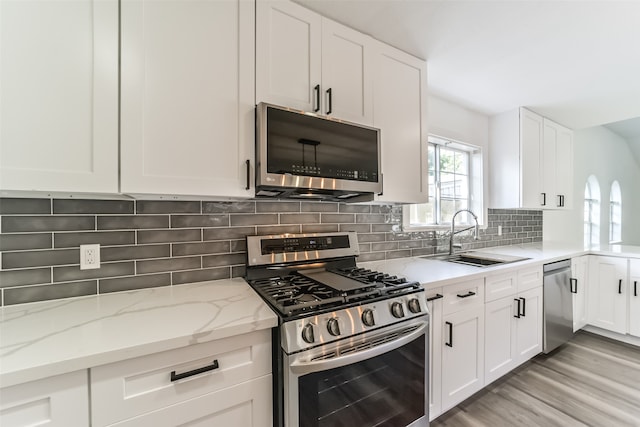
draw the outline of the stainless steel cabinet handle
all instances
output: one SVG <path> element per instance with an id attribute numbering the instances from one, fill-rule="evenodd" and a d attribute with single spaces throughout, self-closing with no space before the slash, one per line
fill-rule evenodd
<path id="1" fill-rule="evenodd" d="M 570 292 L 576 294 L 577 294 L 577 279 L 575 278 L 570 278 Z"/>
<path id="2" fill-rule="evenodd" d="M 325 114 L 330 115 L 332 112 L 332 88 L 328 88 L 326 92 L 328 96 L 328 106 L 327 113 Z"/>
<path id="3" fill-rule="evenodd" d="M 546 193 L 541 193 L 542 198 L 541 205 L 542 206 L 546 206 Z"/>
<path id="4" fill-rule="evenodd" d="M 619 282 L 619 286 L 618 293 L 621 294 L 622 294 L 622 279 L 620 279 Z"/>
<path id="5" fill-rule="evenodd" d="M 522 300 L 522 314 L 521 312 L 522 317 L 526 317 L 526 298 L 521 297 L 520 300 Z"/>
<path id="6" fill-rule="evenodd" d="M 520 306 L 521 302 L 520 299 L 516 298 L 513 300 L 516 301 L 517 305 L 517 314 L 513 316 L 516 318 L 520 318 L 521 317 L 520 312 L 521 307 Z"/>

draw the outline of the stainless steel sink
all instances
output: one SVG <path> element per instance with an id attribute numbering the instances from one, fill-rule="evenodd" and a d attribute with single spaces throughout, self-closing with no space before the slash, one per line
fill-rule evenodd
<path id="1" fill-rule="evenodd" d="M 465 252 L 451 255 L 447 255 L 424 257 L 426 259 L 438 260 L 480 267 L 494 266 L 504 264 L 522 261 L 530 259 L 530 258 L 481 252 Z"/>

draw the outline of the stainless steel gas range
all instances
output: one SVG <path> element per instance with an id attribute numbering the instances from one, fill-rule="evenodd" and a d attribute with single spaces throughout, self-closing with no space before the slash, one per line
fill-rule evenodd
<path id="1" fill-rule="evenodd" d="M 374 427 L 421 427 L 428 426 L 428 326 L 429 318 L 424 290 L 419 283 L 358 267 L 356 261 L 359 250 L 356 234 L 350 232 L 247 237 L 248 260 L 246 279 L 279 316 L 279 324 L 273 335 L 274 425 L 280 427 Z"/>

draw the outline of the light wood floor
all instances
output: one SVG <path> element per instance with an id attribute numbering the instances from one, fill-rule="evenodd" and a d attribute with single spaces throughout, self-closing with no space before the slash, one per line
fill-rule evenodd
<path id="1" fill-rule="evenodd" d="M 547 356 L 541 354 L 430 423 L 431 427 L 468 427 L 489 426 L 493 427 L 538 426 L 551 427 L 588 426 L 601 427 L 640 426 L 640 348 L 581 331 L 571 341 Z"/>

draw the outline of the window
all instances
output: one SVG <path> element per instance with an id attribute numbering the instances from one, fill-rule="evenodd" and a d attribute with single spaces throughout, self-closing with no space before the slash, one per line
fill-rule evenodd
<path id="1" fill-rule="evenodd" d="M 614 181 L 611 186 L 609 208 L 609 243 L 621 243 L 622 240 L 621 235 L 622 210 L 621 191 L 618 181 Z"/>
<path id="2" fill-rule="evenodd" d="M 476 147 L 430 135 L 428 142 L 428 176 L 429 196 L 428 203 L 410 205 L 403 208 L 403 220 L 404 228 L 411 230 L 430 228 L 440 225 L 450 224 L 453 214 L 460 209 L 469 209 L 475 212 L 481 219 L 481 204 L 482 196 L 474 197 L 475 188 L 481 195 L 482 189 L 482 164 L 481 151 Z M 456 224 L 473 224 L 472 216 L 465 212 L 456 217 Z"/>
<path id="3" fill-rule="evenodd" d="M 600 241 L 600 190 L 598 182 L 594 175 L 588 177 L 585 187 L 584 200 L 584 241 L 585 245 L 599 245 Z"/>

